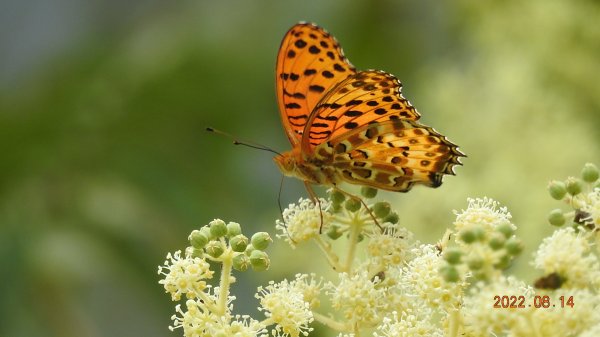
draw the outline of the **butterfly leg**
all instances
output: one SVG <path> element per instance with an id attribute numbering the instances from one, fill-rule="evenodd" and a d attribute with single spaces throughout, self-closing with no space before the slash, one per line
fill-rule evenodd
<path id="1" fill-rule="evenodd" d="M 362 205 L 367 211 L 375 223 L 379 228 L 383 233 L 383 228 L 375 216 L 372 211 L 368 206 L 363 199 L 348 192 L 344 191 L 340 189 L 336 186 L 334 184 L 334 189 L 347 196 L 350 198 L 356 199 L 360 201 Z"/>
<path id="2" fill-rule="evenodd" d="M 321 207 L 320 200 L 313 189 L 309 182 L 305 181 L 304 182 L 305 186 L 313 202 L 318 206 L 320 213 L 320 223 L 319 234 L 322 234 L 323 222 L 323 212 Z"/>

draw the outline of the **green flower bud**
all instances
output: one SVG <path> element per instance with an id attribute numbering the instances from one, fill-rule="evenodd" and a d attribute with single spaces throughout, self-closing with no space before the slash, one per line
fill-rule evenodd
<path id="1" fill-rule="evenodd" d="M 342 203 L 345 199 L 345 195 L 339 191 L 337 190 L 333 190 L 330 195 L 330 199 L 334 205 L 336 204 L 338 205 Z"/>
<path id="2" fill-rule="evenodd" d="M 229 240 L 229 244 L 232 250 L 236 252 L 244 252 L 248 246 L 248 242 L 249 242 L 247 237 L 241 234 L 240 234 L 233 237 Z"/>
<path id="3" fill-rule="evenodd" d="M 209 239 L 199 230 L 193 230 L 188 239 L 189 239 L 190 244 L 195 248 L 201 249 L 202 248 L 209 242 Z"/>
<path id="4" fill-rule="evenodd" d="M 381 219 L 384 218 L 389 215 L 391 211 L 391 207 L 389 203 L 387 202 L 377 202 L 373 207 L 373 212 L 376 217 Z"/>
<path id="5" fill-rule="evenodd" d="M 339 226 L 333 225 L 331 225 L 328 229 L 326 233 L 327 236 L 333 240 L 335 240 L 342 236 L 343 233 L 340 230 Z"/>
<path id="6" fill-rule="evenodd" d="M 462 252 L 459 248 L 453 247 L 449 247 L 451 248 L 446 249 L 443 256 L 446 261 L 451 265 L 455 265 L 460 263 L 462 256 Z"/>
<path id="7" fill-rule="evenodd" d="M 566 219 L 561 209 L 555 209 L 550 212 L 548 216 L 548 220 L 551 225 L 559 227 L 564 225 L 566 221 Z"/>
<path id="8" fill-rule="evenodd" d="M 218 238 L 226 235 L 227 233 L 227 227 L 224 221 L 223 221 L 219 219 L 215 219 L 209 223 L 211 235 L 215 238 Z"/>
<path id="9" fill-rule="evenodd" d="M 251 241 L 253 247 L 258 250 L 263 250 L 267 248 L 273 241 L 267 232 L 257 232 L 252 236 Z"/>
<path id="10" fill-rule="evenodd" d="M 248 256 L 250 256 L 252 252 L 256 250 L 255 246 L 254 248 L 251 244 L 247 246 L 245 250 L 245 254 Z"/>
<path id="11" fill-rule="evenodd" d="M 251 254 L 249 259 L 252 266 L 253 270 L 258 271 L 263 271 L 269 268 L 270 264 L 270 261 L 268 255 L 264 252 L 260 250 L 256 250 L 251 253 Z"/>
<path id="12" fill-rule="evenodd" d="M 399 221 L 399 216 L 396 212 L 392 212 L 386 216 L 383 220 L 384 222 L 388 222 L 393 224 L 397 224 Z"/>
<path id="13" fill-rule="evenodd" d="M 504 238 L 509 238 L 513 236 L 514 234 L 514 229 L 512 225 L 508 222 L 503 222 L 505 223 L 500 224 L 496 227 L 496 231 L 501 233 L 506 237 Z"/>
<path id="14" fill-rule="evenodd" d="M 472 275 L 476 280 L 481 281 L 487 281 L 488 279 L 488 274 L 483 270 L 479 270 L 477 271 L 473 271 L 473 273 Z"/>
<path id="15" fill-rule="evenodd" d="M 227 225 L 227 236 L 230 238 L 234 237 L 241 234 L 242 233 L 240 224 L 235 222 L 229 222 Z"/>
<path id="16" fill-rule="evenodd" d="M 505 244 L 506 251 L 510 254 L 510 255 L 515 256 L 521 253 L 524 248 L 524 246 L 521 240 L 513 237 L 513 238 L 508 239 Z"/>
<path id="17" fill-rule="evenodd" d="M 482 241 L 485 239 L 486 235 L 484 228 L 479 226 L 476 226 L 472 228 L 472 230 L 475 236 L 475 239 L 478 241 Z"/>
<path id="18" fill-rule="evenodd" d="M 192 256 L 194 258 L 204 258 L 204 250 L 201 248 L 195 248 L 191 247 L 192 249 L 191 257 Z"/>
<path id="19" fill-rule="evenodd" d="M 345 207 L 348 211 L 352 212 L 355 212 L 359 210 L 361 207 L 361 201 L 356 198 L 351 198 L 345 201 Z"/>
<path id="20" fill-rule="evenodd" d="M 581 174 L 582 178 L 585 182 L 592 183 L 597 181 L 600 175 L 600 173 L 598 169 L 594 164 L 590 163 L 586 163 L 583 168 Z"/>
<path id="21" fill-rule="evenodd" d="M 442 276 L 446 282 L 448 282 L 453 283 L 458 281 L 460 277 L 458 270 L 454 266 L 446 264 L 446 265 L 441 266 L 439 271 Z"/>
<path id="22" fill-rule="evenodd" d="M 501 257 L 499 262 L 494 265 L 495 268 L 498 269 L 502 269 L 500 270 L 506 269 L 509 267 L 510 267 L 512 261 L 511 256 L 511 255 L 506 254 Z"/>
<path id="23" fill-rule="evenodd" d="M 467 264 L 470 270 L 475 271 L 480 270 L 484 265 L 484 259 L 478 256 L 473 256 L 468 259 Z"/>
<path id="24" fill-rule="evenodd" d="M 504 234 L 496 231 L 497 232 L 492 233 L 489 240 L 489 246 L 494 250 L 498 250 L 505 246 L 504 245 L 506 241 L 506 238 Z"/>
<path id="25" fill-rule="evenodd" d="M 330 207 L 331 207 L 330 209 L 331 213 L 339 213 L 342 209 L 342 208 L 341 204 L 333 203 L 332 203 Z"/>
<path id="26" fill-rule="evenodd" d="M 365 186 L 364 186 L 362 187 L 361 188 L 361 195 L 368 199 L 374 198 L 377 194 L 378 190 L 374 188 Z"/>
<path id="27" fill-rule="evenodd" d="M 459 234 L 459 238 L 464 242 L 468 244 L 470 244 L 476 241 L 477 237 L 474 230 L 472 229 L 463 229 Z"/>
<path id="28" fill-rule="evenodd" d="M 566 179 L 566 189 L 568 193 L 574 196 L 582 192 L 582 184 L 580 180 L 576 178 L 570 177 Z"/>
<path id="29" fill-rule="evenodd" d="M 223 253 L 224 252 L 224 248 L 222 243 L 218 241 L 210 241 L 205 247 L 205 249 L 206 253 L 212 257 L 216 258 L 220 257 Z"/>
<path id="30" fill-rule="evenodd" d="M 554 180 L 550 182 L 548 186 L 548 190 L 552 198 L 556 200 L 562 200 L 567 192 L 565 183 L 561 181 L 558 181 Z"/>
<path id="31" fill-rule="evenodd" d="M 242 253 L 236 253 L 233 258 L 232 261 L 232 265 L 235 270 L 244 272 L 245 271 L 249 268 L 251 264 L 250 259 L 246 254 Z"/>
<path id="32" fill-rule="evenodd" d="M 200 228 L 200 231 L 203 235 L 207 237 L 209 241 L 212 241 L 214 238 L 215 237 L 211 234 L 210 229 L 208 226 L 204 226 Z"/>

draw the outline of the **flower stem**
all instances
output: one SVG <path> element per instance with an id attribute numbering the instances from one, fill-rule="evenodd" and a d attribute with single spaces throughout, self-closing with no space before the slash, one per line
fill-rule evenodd
<path id="1" fill-rule="evenodd" d="M 334 270 L 339 271 L 343 268 L 339 263 L 339 259 L 337 255 L 331 250 L 331 246 L 322 240 L 318 235 L 315 239 L 316 244 L 319 246 L 325 255 L 329 263 L 332 267 Z"/>
<path id="2" fill-rule="evenodd" d="M 349 237 L 349 246 L 347 255 L 344 268 L 340 272 L 344 271 L 348 273 L 351 273 L 352 264 L 354 260 L 356 249 L 358 242 L 358 238 L 360 234 L 362 226 L 362 222 L 358 221 L 352 221 Z"/>
<path id="3" fill-rule="evenodd" d="M 229 250 L 223 254 L 219 294 L 216 314 L 220 316 L 224 316 L 226 312 L 227 302 L 229 295 L 229 290 L 231 281 L 232 261 L 232 252 Z"/>
<path id="4" fill-rule="evenodd" d="M 346 324 L 336 321 L 335 320 L 331 318 L 316 312 L 312 312 L 313 316 L 315 320 L 327 326 L 336 331 L 341 332 L 347 332 L 352 327 L 350 327 Z"/>
<path id="5" fill-rule="evenodd" d="M 454 309 L 449 312 L 449 322 L 448 337 L 457 337 L 460 325 L 461 325 L 460 312 L 458 309 Z"/>

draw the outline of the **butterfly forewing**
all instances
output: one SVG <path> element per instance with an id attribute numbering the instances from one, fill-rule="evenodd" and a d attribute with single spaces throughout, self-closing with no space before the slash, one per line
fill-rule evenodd
<path id="1" fill-rule="evenodd" d="M 293 146 L 300 143 L 305 125 L 318 102 L 335 86 L 347 77 L 355 73 L 355 69 L 345 57 L 339 44 L 333 36 L 318 26 L 308 23 L 299 23 L 290 29 L 285 36 L 281 44 L 277 60 L 276 71 L 276 87 L 279 107 L 283 123 L 288 137 Z"/>
<path id="2" fill-rule="evenodd" d="M 401 83 L 397 78 L 390 74 L 380 71 L 369 70 L 359 72 L 347 78 L 325 95 L 305 127 L 303 142 L 309 143 L 303 145 L 313 147 L 330 138 L 335 138 L 363 125 L 395 119 L 417 120 L 420 116 L 411 104 L 401 94 Z"/>

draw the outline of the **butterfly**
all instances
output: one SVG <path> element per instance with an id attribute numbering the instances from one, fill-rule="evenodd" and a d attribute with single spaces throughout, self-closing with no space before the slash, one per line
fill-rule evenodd
<path id="1" fill-rule="evenodd" d="M 286 134 L 292 146 L 291 150 L 276 156 L 274 160 L 284 175 L 296 177 L 303 180 L 312 198 L 316 198 L 312 185 L 323 185 L 336 188 L 342 182 L 392 191 L 408 192 L 416 183 L 436 188 L 441 185 L 443 176 L 447 174 L 454 175 L 454 167 L 462 164 L 459 158 L 465 156 L 458 147 L 432 128 L 419 123 L 420 114 L 401 93 L 401 83 L 396 77 L 386 72 L 375 70 L 357 71 L 345 56 L 340 45 L 334 37 L 322 28 L 314 24 L 302 22 L 293 26 L 284 36 L 277 56 L 276 73 L 276 90 L 279 109 Z"/>

